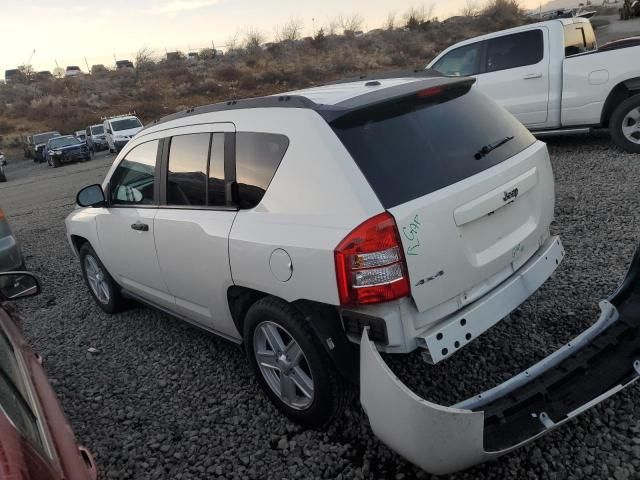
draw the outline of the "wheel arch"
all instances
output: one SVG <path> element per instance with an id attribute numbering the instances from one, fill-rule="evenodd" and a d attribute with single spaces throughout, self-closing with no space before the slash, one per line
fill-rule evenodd
<path id="1" fill-rule="evenodd" d="M 337 369 L 346 380 L 357 385 L 359 381 L 359 371 L 358 350 L 355 344 L 348 340 L 337 307 L 307 300 L 297 300 L 293 302 L 287 302 L 294 306 L 303 316 L 305 321 L 309 323 L 315 335 L 331 359 Z M 240 286 L 231 286 L 227 292 L 229 308 L 235 325 L 239 332 L 243 336 L 245 318 L 251 306 L 261 299 L 269 296 L 274 297 L 286 302 L 286 300 L 264 292 Z"/>
<path id="2" fill-rule="evenodd" d="M 611 116 L 618 105 L 625 100 L 632 96 L 640 94 L 640 77 L 635 77 L 626 80 L 619 83 L 612 89 L 607 98 L 604 105 L 601 116 L 601 125 L 604 127 L 608 127 Z"/>

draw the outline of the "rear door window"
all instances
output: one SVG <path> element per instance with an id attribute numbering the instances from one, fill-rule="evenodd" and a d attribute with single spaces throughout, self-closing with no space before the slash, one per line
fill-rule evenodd
<path id="1" fill-rule="evenodd" d="M 500 163 L 518 153 L 534 143 L 535 139 L 523 125 L 486 97 L 472 88 L 468 93 L 437 103 L 421 104 L 412 100 L 355 112 L 333 122 L 331 126 L 361 170 L 385 208 L 390 208 L 428 194 L 465 179 Z M 506 139 L 506 143 L 477 158 L 483 147 L 498 144 Z"/>
<path id="2" fill-rule="evenodd" d="M 199 133 L 171 137 L 167 178 L 167 204 L 182 206 L 207 206 L 207 169 L 211 139 L 211 133 Z"/>
<path id="3" fill-rule="evenodd" d="M 447 76 L 470 76 L 480 73 L 480 62 L 482 46 L 482 42 L 478 42 L 470 45 L 463 46 L 453 50 L 445 55 L 433 65 L 433 69 Z"/>
<path id="4" fill-rule="evenodd" d="M 236 178 L 238 185 L 238 204 L 241 209 L 255 208 L 262 199 L 289 145 L 289 140 L 286 136 L 277 134 L 249 132 L 238 132 L 236 136 Z"/>
<path id="5" fill-rule="evenodd" d="M 486 72 L 492 72 L 538 64 L 544 58 L 544 42 L 542 29 L 533 30 L 491 39 L 487 40 L 486 67 Z"/>
<path id="6" fill-rule="evenodd" d="M 110 180 L 110 192 L 112 205 L 151 205 L 155 203 L 154 193 L 155 189 L 155 171 L 159 141 L 155 140 L 135 146 L 119 164 Z"/>
<path id="7" fill-rule="evenodd" d="M 591 24 L 582 23 L 580 24 L 572 24 L 566 25 L 564 29 L 565 43 L 565 56 L 567 57 L 595 50 L 596 48 L 596 38 Z"/>

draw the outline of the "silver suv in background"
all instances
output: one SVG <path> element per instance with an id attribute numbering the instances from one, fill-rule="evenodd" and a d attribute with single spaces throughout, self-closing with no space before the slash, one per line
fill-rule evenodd
<path id="1" fill-rule="evenodd" d="M 105 135 L 109 150 L 112 153 L 119 153 L 129 141 L 132 138 L 143 128 L 143 125 L 139 118 L 134 115 L 124 115 L 105 119 L 103 124 Z"/>
<path id="2" fill-rule="evenodd" d="M 86 139 L 87 144 L 91 153 L 94 154 L 99 151 L 106 150 L 109 148 L 106 138 L 103 124 L 96 124 L 87 127 L 85 131 Z"/>

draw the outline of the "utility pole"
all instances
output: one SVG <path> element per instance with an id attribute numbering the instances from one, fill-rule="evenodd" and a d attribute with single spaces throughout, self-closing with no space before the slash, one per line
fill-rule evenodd
<path id="1" fill-rule="evenodd" d="M 87 72 L 89 73 L 91 72 L 88 62 L 86 55 L 84 58 L 85 59 L 85 63 L 87 67 Z"/>

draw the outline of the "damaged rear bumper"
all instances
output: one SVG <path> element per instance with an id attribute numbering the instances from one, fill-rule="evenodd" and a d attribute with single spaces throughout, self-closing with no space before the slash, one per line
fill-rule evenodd
<path id="1" fill-rule="evenodd" d="M 531 441 L 585 411 L 635 382 L 640 374 L 640 255 L 637 250 L 623 284 L 610 298 L 600 303 L 601 315 L 595 324 L 557 351 L 523 372 L 500 385 L 452 406 L 442 406 L 420 398 L 405 386 L 388 367 L 364 330 L 360 347 L 360 389 L 361 403 L 369 418 L 372 430 L 389 447 L 426 471 L 437 474 L 451 473 L 502 455 Z"/>

